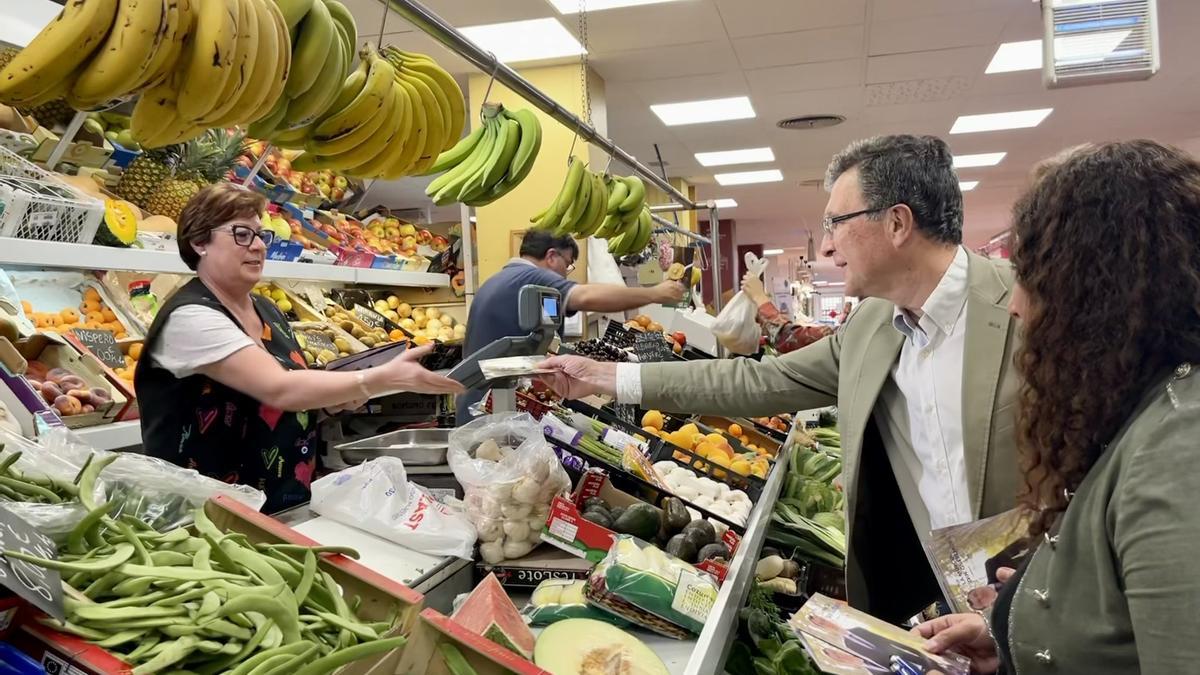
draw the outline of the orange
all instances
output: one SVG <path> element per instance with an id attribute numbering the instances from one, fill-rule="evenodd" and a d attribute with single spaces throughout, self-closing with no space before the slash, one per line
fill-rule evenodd
<path id="1" fill-rule="evenodd" d="M 407 339 L 406 334 L 402 330 L 398 329 L 393 329 L 389 334 L 389 339 L 394 342 L 402 341 Z"/>
<path id="2" fill-rule="evenodd" d="M 83 311 L 89 313 L 94 312 L 98 313 L 101 309 L 101 302 L 94 300 L 85 300 L 82 306 Z"/>
<path id="3" fill-rule="evenodd" d="M 103 316 L 100 311 L 96 310 L 86 312 L 85 317 L 86 321 L 101 324 L 104 322 Z"/>
<path id="4" fill-rule="evenodd" d="M 125 330 L 123 328 L 115 330 L 114 335 L 115 339 L 124 339 L 128 336 Z"/>
<path id="5" fill-rule="evenodd" d="M 130 344 L 128 351 L 128 356 L 134 360 L 139 360 L 142 352 L 143 347 L 143 343 L 138 343 Z"/>
<path id="6" fill-rule="evenodd" d="M 62 321 L 61 316 L 54 314 L 48 314 L 44 316 L 45 323 L 44 325 L 48 327 L 56 327 L 61 325 Z"/>
<path id="7" fill-rule="evenodd" d="M 726 439 L 721 434 L 717 433 L 710 433 L 704 438 L 714 444 L 721 444 L 726 442 Z"/>
<path id="8" fill-rule="evenodd" d="M 730 435 L 737 437 L 743 436 L 743 428 L 738 424 L 734 423 L 729 426 L 728 431 Z"/>
<path id="9" fill-rule="evenodd" d="M 658 430 L 662 430 L 665 421 L 662 412 L 655 410 L 648 410 L 641 420 L 643 427 L 651 427 Z"/>
<path id="10" fill-rule="evenodd" d="M 99 330 L 103 329 L 103 325 L 101 322 L 93 320 L 86 320 L 83 327 L 87 329 Z"/>
<path id="11" fill-rule="evenodd" d="M 99 305 L 101 298 L 97 290 L 93 288 L 89 287 L 84 290 L 83 296 L 86 301 L 94 301 Z"/>
<path id="12" fill-rule="evenodd" d="M 112 310 L 107 307 L 103 307 L 101 311 L 102 316 L 104 321 L 108 322 L 112 322 L 116 321 L 116 315 Z"/>
<path id="13" fill-rule="evenodd" d="M 49 326 L 48 321 L 46 315 L 39 313 L 35 313 L 31 317 L 35 324 L 36 328 L 43 328 Z"/>
<path id="14" fill-rule="evenodd" d="M 31 305 L 28 301 L 22 300 L 21 302 L 22 308 L 24 313 L 28 315 L 33 313 L 33 309 Z"/>
<path id="15" fill-rule="evenodd" d="M 76 310 L 68 308 L 69 309 L 63 309 L 60 313 L 62 320 L 65 324 L 75 324 L 79 319 L 79 315 Z"/>

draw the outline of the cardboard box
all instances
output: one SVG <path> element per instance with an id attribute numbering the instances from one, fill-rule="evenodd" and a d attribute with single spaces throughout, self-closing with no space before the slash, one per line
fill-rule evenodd
<path id="1" fill-rule="evenodd" d="M 6 338 L 0 338 L 0 403 L 3 403 L 20 428 L 21 435 L 27 438 L 36 437 L 37 425 L 34 417 L 34 413 L 53 413 L 39 392 L 35 391 L 23 376 L 27 365 L 24 358 Z"/>
<path id="2" fill-rule="evenodd" d="M 384 656 L 374 667 L 367 671 L 367 675 L 450 675 L 450 671 L 446 664 L 439 648 L 440 643 L 448 643 L 457 648 L 477 675 L 551 675 L 531 662 L 496 644 L 470 631 L 433 609 L 426 609 L 421 613 L 404 650 Z"/>
<path id="3" fill-rule="evenodd" d="M 89 387 L 102 387 L 110 391 L 112 399 L 109 404 L 91 413 L 62 417 L 63 424 L 71 429 L 94 426 L 113 422 L 127 407 L 129 400 L 120 388 L 111 386 L 106 375 L 107 369 L 96 359 L 89 354 L 81 354 L 75 347 L 59 338 L 41 334 L 37 334 L 15 345 L 18 352 L 28 361 L 38 360 L 50 369 L 63 368 L 82 378 Z"/>
<path id="4" fill-rule="evenodd" d="M 605 474 L 597 470 L 589 470 L 583 475 L 570 499 L 557 496 L 552 503 L 550 514 L 540 536 L 542 540 L 568 552 L 596 563 L 602 560 L 614 543 L 619 533 L 582 518 L 581 508 L 584 501 L 592 497 L 599 497 L 613 507 L 627 507 L 645 502 L 612 486 Z M 719 583 L 723 581 L 728 567 L 712 561 L 703 561 L 693 566 L 711 574 Z M 722 541 L 729 547 L 731 558 L 740 543 L 740 536 L 728 529 Z"/>
<path id="5" fill-rule="evenodd" d="M 410 634 L 416 625 L 424 598 L 420 593 L 375 572 L 342 555 L 327 554 L 320 556 L 319 569 L 331 575 L 349 601 L 357 596 L 361 601 L 357 615 L 366 622 L 385 621 L 395 613 L 396 619 L 389 636 Z M 43 664 L 52 663 L 60 667 L 52 672 L 90 675 L 130 675 L 132 668 L 103 649 L 73 636 L 57 632 L 36 622 L 38 613 L 29 611 L 12 641 Z M 218 497 L 205 504 L 205 511 L 214 524 L 223 531 L 243 533 L 253 543 L 289 543 L 307 546 L 318 546 L 316 542 L 277 521 L 232 499 Z M 404 649 L 393 653 L 360 660 L 335 671 L 337 675 L 364 675 L 383 659 L 399 655 Z"/>
<path id="6" fill-rule="evenodd" d="M 80 166 L 99 168 L 105 166 L 113 152 L 113 146 L 103 137 L 80 128 L 59 162 L 66 162 Z M 39 143 L 30 160 L 38 164 L 47 162 L 61 138 L 44 127 L 40 127 L 32 134 Z"/>
<path id="7" fill-rule="evenodd" d="M 62 337 L 73 346 L 82 360 L 91 362 L 93 367 L 101 371 L 110 386 L 110 390 L 119 391 L 126 399 L 126 404 L 114 416 L 114 421 L 124 421 L 140 419 L 139 405 L 135 394 L 133 382 L 122 378 L 98 358 L 92 354 L 78 337 L 69 332 Z M 128 354 L 130 347 L 135 343 L 140 344 L 142 340 L 127 340 L 117 343 L 123 354 Z"/>

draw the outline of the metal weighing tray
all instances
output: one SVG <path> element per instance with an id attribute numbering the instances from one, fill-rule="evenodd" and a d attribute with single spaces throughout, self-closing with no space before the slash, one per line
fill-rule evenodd
<path id="1" fill-rule="evenodd" d="M 346 464 L 357 465 L 380 456 L 392 456 L 401 459 L 406 465 L 421 466 L 442 465 L 446 463 L 446 454 L 448 446 L 448 439 L 451 429 L 403 429 L 335 446 Z"/>

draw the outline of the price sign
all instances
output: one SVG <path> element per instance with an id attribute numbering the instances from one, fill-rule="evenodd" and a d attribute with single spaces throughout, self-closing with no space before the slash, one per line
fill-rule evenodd
<path id="1" fill-rule="evenodd" d="M 0 584 L 48 614 L 60 620 L 64 620 L 62 581 L 58 571 L 44 568 L 31 563 L 0 555 Z M 12 551 L 47 559 L 55 559 L 57 548 L 53 541 L 11 511 L 0 506 L 0 551 Z"/>
<path id="2" fill-rule="evenodd" d="M 354 305 L 354 313 L 358 319 L 371 328 L 387 328 L 388 320 L 383 316 L 372 310 L 360 305 Z"/>
<path id="3" fill-rule="evenodd" d="M 308 349 L 314 356 L 322 350 L 328 350 L 337 355 L 340 351 L 330 338 L 323 333 L 317 331 L 303 332 L 305 337 Z"/>
<path id="4" fill-rule="evenodd" d="M 661 334 L 657 332 L 645 332 L 636 334 L 632 348 L 640 363 L 670 361 L 675 359 L 675 354 Z"/>
<path id="5" fill-rule="evenodd" d="M 125 358 L 115 339 L 113 332 L 106 330 L 75 328 L 73 332 L 90 352 L 107 366 L 114 369 L 126 367 Z"/>

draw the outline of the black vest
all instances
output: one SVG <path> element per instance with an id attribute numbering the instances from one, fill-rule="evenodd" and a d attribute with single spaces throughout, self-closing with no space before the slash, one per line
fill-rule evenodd
<path id="1" fill-rule="evenodd" d="M 183 286 L 160 309 L 146 337 L 143 350 L 148 356 L 136 369 L 135 386 L 140 408 L 142 436 L 146 453 L 229 483 L 250 485 L 264 491 L 268 497 L 262 511 L 272 513 L 308 501 L 318 448 L 316 412 L 289 413 L 271 407 L 199 373 L 180 380 L 153 361 L 162 328 L 172 312 L 183 305 L 200 305 L 220 311 L 240 327 L 236 318 L 197 277 Z M 307 366 L 287 320 L 269 300 L 252 295 L 253 304 L 264 325 L 263 345 L 286 370 L 299 370 Z"/>

